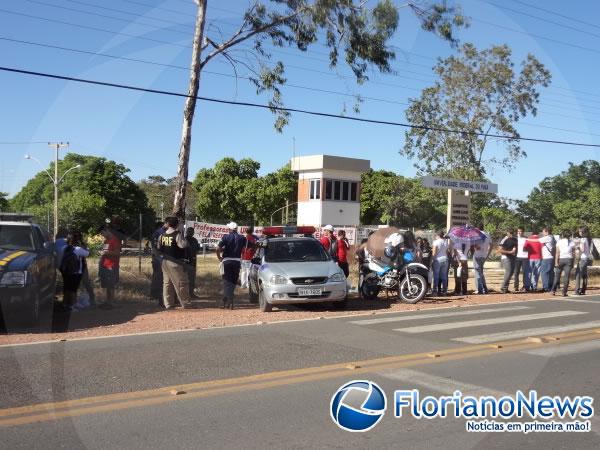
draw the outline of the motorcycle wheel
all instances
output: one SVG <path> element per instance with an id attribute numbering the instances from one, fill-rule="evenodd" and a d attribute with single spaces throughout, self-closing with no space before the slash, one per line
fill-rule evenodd
<path id="1" fill-rule="evenodd" d="M 427 282 L 423 276 L 416 274 L 409 274 L 409 276 L 404 278 L 401 282 L 399 287 L 398 294 L 400 301 L 411 304 L 417 303 L 425 296 L 427 289 Z M 410 279 L 410 285 L 409 282 L 409 277 Z"/>
<path id="2" fill-rule="evenodd" d="M 362 297 L 367 300 L 372 300 L 376 299 L 379 293 L 380 288 L 377 284 L 377 278 L 374 276 L 369 277 L 368 275 L 363 281 L 360 288 L 361 290 Z"/>

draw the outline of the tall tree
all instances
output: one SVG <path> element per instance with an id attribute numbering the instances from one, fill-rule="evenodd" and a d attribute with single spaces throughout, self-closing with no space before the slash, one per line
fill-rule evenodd
<path id="1" fill-rule="evenodd" d="M 150 227 L 154 220 L 154 212 L 149 208 L 147 196 L 128 175 L 129 169 L 123 165 L 104 158 L 69 153 L 59 163 L 59 172 L 61 173 L 78 164 L 82 166 L 78 170 L 72 170 L 59 186 L 60 212 L 59 216 L 61 225 L 80 225 L 84 231 L 95 230 L 102 222 L 98 219 L 119 216 L 126 231 L 132 232 L 137 228 L 139 221 L 139 213 L 143 214 L 144 222 Z M 42 217 L 46 217 L 46 209 L 53 201 L 53 188 L 45 172 L 41 171 L 32 178 L 11 201 L 11 207 L 18 211 L 44 212 Z M 66 222 L 71 216 L 71 223 Z"/>
<path id="2" fill-rule="evenodd" d="M 179 152 L 179 160 L 173 210 L 176 215 L 183 216 L 186 202 L 186 189 L 193 120 L 202 71 L 211 60 L 221 57 L 230 63 L 236 76 L 238 67 L 243 67 L 251 73 L 250 79 L 258 93 L 268 92 L 272 95 L 268 105 L 276 116 L 275 128 L 280 131 L 289 121 L 289 113 L 283 110 L 281 88 L 286 82 L 284 75 L 285 67 L 282 61 L 270 62 L 270 55 L 264 45 L 269 40 L 275 47 L 294 46 L 300 51 L 305 52 L 321 38 L 329 49 L 330 68 L 337 67 L 341 52 L 345 62 L 352 70 L 358 83 L 362 83 L 368 79 L 366 73 L 369 66 L 374 66 L 383 73 L 392 71 L 391 62 L 396 55 L 387 45 L 398 26 L 398 7 L 389 0 L 381 0 L 370 9 L 366 1 L 346 0 L 286 0 L 254 1 L 245 12 L 239 28 L 228 38 L 223 39 L 222 35 L 210 36 L 205 31 L 207 11 L 207 0 L 194 0 L 198 7 L 194 34 L 189 87 L 183 115 L 182 137 Z M 448 6 L 444 1 L 421 7 L 411 2 L 404 5 L 412 10 L 420 20 L 422 28 L 435 33 L 453 44 L 457 43 L 454 29 L 467 24 L 458 7 Z M 233 52 L 239 45 L 249 40 L 254 43 L 248 59 L 243 59 Z"/>
<path id="3" fill-rule="evenodd" d="M 598 208 L 598 194 L 600 190 L 600 162 L 593 160 L 588 160 L 578 164 L 569 163 L 569 168 L 558 175 L 544 178 L 531 192 L 526 201 L 519 203 L 518 211 L 530 227 L 539 228 L 545 226 L 553 226 L 558 230 L 563 228 L 572 230 L 581 225 L 588 225 L 596 235 L 600 235 L 600 208 Z"/>
<path id="4" fill-rule="evenodd" d="M 400 176 L 392 172 L 383 170 L 370 170 L 362 175 L 361 184 L 361 223 L 366 225 L 387 224 L 403 227 L 428 228 L 439 228 L 445 224 L 445 211 L 446 199 L 443 191 L 424 188 L 419 179 Z"/>
<path id="5" fill-rule="evenodd" d="M 454 173 L 461 171 L 467 178 L 479 180 L 483 179 L 490 169 L 499 168 L 510 170 L 518 160 L 527 154 L 520 148 L 519 133 L 515 127 L 518 121 L 529 114 L 536 115 L 540 87 L 548 86 L 551 79 L 550 72 L 530 53 L 521 64 L 520 72 L 515 73 L 510 48 L 505 45 L 479 50 L 471 44 L 464 44 L 457 55 L 439 61 L 434 69 L 439 78 L 434 85 L 423 90 L 420 98 L 411 100 L 411 104 L 406 113 L 409 124 L 416 126 L 405 133 L 405 146 L 399 153 L 416 160 L 415 166 L 420 172 L 437 174 L 445 172 Z M 486 152 L 489 133 L 507 136 L 505 140 L 500 141 L 504 146 L 504 155 L 494 156 Z M 457 130 L 461 132 L 448 132 L 443 130 Z"/>
<path id="6" fill-rule="evenodd" d="M 4 192 L 0 192 L 0 212 L 2 211 L 6 212 L 7 211 L 9 207 L 9 203 L 8 198 L 7 199 L 8 194 Z"/>
<path id="7" fill-rule="evenodd" d="M 224 223 L 233 220 L 242 223 L 268 224 L 273 211 L 285 205 L 287 201 L 293 203 L 296 197 L 297 181 L 296 176 L 287 166 L 259 178 L 260 163 L 251 159 L 244 159 L 237 161 L 232 158 L 224 158 L 216 163 L 215 167 L 211 169 L 203 169 L 198 172 L 193 185 L 197 192 L 197 208 L 199 216 L 204 220 L 211 222 Z"/>

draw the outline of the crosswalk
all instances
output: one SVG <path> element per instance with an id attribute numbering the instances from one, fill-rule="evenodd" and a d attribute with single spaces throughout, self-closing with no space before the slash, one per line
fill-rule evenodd
<path id="1" fill-rule="evenodd" d="M 561 311 L 513 316 L 465 321 L 455 322 L 451 322 L 394 329 L 396 331 L 413 334 L 416 333 L 424 333 L 470 327 L 491 325 L 544 319 L 573 316 L 585 314 L 585 312 L 569 310 Z"/>
<path id="2" fill-rule="evenodd" d="M 384 332 L 410 336 L 416 339 L 423 339 L 470 344 L 484 344 L 524 338 L 589 330 L 600 329 L 600 308 L 593 307 L 600 304 L 600 299 L 573 299 L 557 301 L 546 301 L 512 304 L 469 307 L 385 315 L 381 317 L 348 320 L 348 323 L 354 326 L 373 328 Z M 529 352 L 531 355 L 550 357 L 570 353 L 577 353 L 600 350 L 600 331 L 597 340 L 587 344 L 564 345 L 559 352 L 554 352 L 550 347 Z"/>
<path id="3" fill-rule="evenodd" d="M 487 308 L 452 312 L 432 313 L 428 313 L 416 315 L 397 316 L 374 319 L 361 320 L 351 321 L 350 323 L 358 325 L 369 325 L 407 321 L 437 318 L 451 318 L 460 316 L 477 315 L 488 313 L 493 313 L 531 309 L 529 306 L 508 306 L 510 307 L 498 308 Z"/>
<path id="4" fill-rule="evenodd" d="M 567 325 L 541 327 L 525 329 L 520 329 L 496 333 L 475 335 L 471 336 L 455 338 L 451 339 L 454 341 L 475 344 L 480 344 L 499 341 L 515 339 L 538 335 L 544 335 L 558 333 L 565 333 L 567 332 L 600 327 L 600 321 L 587 321 L 589 322 L 584 322 Z"/>

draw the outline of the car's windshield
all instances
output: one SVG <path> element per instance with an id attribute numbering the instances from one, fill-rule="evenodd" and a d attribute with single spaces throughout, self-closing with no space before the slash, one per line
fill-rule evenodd
<path id="1" fill-rule="evenodd" d="M 290 240 L 272 241 L 268 243 L 265 252 L 265 262 L 292 262 L 325 261 L 329 259 L 328 255 L 318 241 L 309 239 Z"/>
<path id="2" fill-rule="evenodd" d="M 33 237 L 32 228 L 28 226 L 8 225 L 0 225 L 0 248 L 11 250 L 26 250 L 30 251 L 35 249 Z"/>

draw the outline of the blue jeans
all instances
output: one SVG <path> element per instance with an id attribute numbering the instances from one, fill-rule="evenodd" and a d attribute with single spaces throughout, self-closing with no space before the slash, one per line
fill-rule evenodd
<path id="1" fill-rule="evenodd" d="M 448 285 L 448 261 L 447 259 L 440 261 L 438 259 L 434 259 L 432 267 L 433 271 L 433 289 L 434 293 L 437 288 L 441 279 L 442 285 L 442 289 L 441 293 L 446 293 Z"/>
<path id="2" fill-rule="evenodd" d="M 477 257 L 479 258 L 474 258 L 474 262 L 475 282 L 478 293 L 487 293 L 488 289 L 486 283 L 484 272 L 484 266 L 486 259 L 485 257 Z"/>
<path id="3" fill-rule="evenodd" d="M 563 296 L 567 295 L 569 280 L 570 273 L 572 268 L 573 260 L 572 258 L 560 258 L 558 264 L 555 269 L 555 277 L 552 289 L 553 292 L 556 292 L 560 279 L 562 273 L 563 278 L 562 282 L 563 284 L 562 288 L 562 292 Z"/>
<path id="4" fill-rule="evenodd" d="M 590 266 L 592 261 L 589 259 L 580 259 L 578 266 L 576 268 L 576 284 L 575 288 L 577 293 L 584 294 L 586 290 L 587 286 L 588 276 L 588 266 Z"/>
<path id="5" fill-rule="evenodd" d="M 514 287 L 515 291 L 519 291 L 519 280 L 521 269 L 523 274 L 523 287 L 527 290 L 531 289 L 530 288 L 529 262 L 528 258 L 516 258 L 515 262 L 514 275 Z"/>
<path id="6" fill-rule="evenodd" d="M 548 258 L 546 259 L 542 259 L 541 264 L 541 275 L 543 287 L 544 291 L 548 292 L 552 289 L 554 278 L 554 258 Z"/>
<path id="7" fill-rule="evenodd" d="M 530 270 L 530 286 L 532 290 L 537 290 L 538 283 L 541 270 L 542 266 L 542 260 L 529 260 Z"/>

